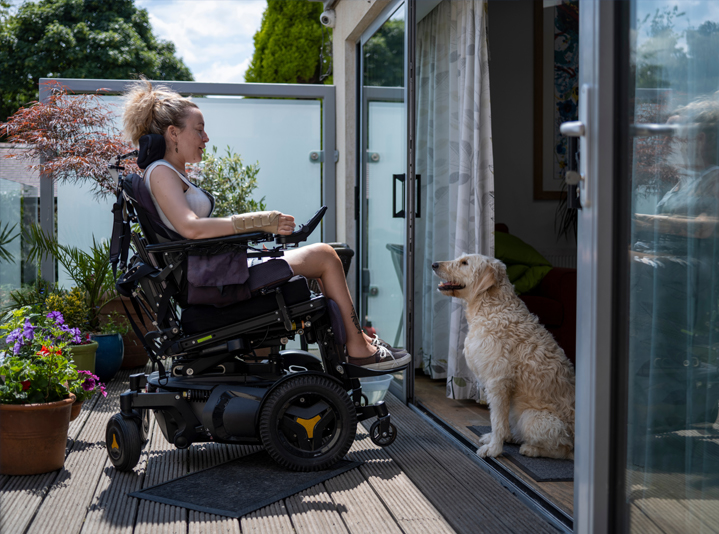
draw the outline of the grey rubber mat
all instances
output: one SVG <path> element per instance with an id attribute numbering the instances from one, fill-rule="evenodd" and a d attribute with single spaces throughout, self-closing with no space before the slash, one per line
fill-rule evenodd
<path id="1" fill-rule="evenodd" d="M 342 460 L 330 469 L 322 471 L 306 472 L 291 471 L 277 465 L 264 450 L 244 457 L 129 494 L 130 496 L 208 513 L 238 518 L 258 509 L 295 494 L 361 465 L 361 462 Z"/>
<path id="2" fill-rule="evenodd" d="M 504 443 L 503 455 L 511 462 L 537 482 L 544 482 L 573 481 L 574 469 L 574 464 L 573 460 L 565 460 L 539 457 L 537 458 L 522 456 L 519 452 L 520 446 L 512 443 Z M 480 436 L 491 431 L 491 426 L 469 426 L 468 428 L 474 433 Z"/>

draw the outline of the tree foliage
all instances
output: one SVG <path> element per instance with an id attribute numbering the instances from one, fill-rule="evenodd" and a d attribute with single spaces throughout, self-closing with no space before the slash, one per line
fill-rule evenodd
<path id="1" fill-rule="evenodd" d="M 323 7 L 321 3 L 298 0 L 268 0 L 268 4 L 263 16 L 261 26 L 254 37 L 254 54 L 245 75 L 245 81 L 261 83 L 320 83 L 320 75 L 327 70 L 328 64 L 322 65 L 320 61 L 320 52 L 323 42 L 323 28 L 319 20 Z M 330 56 L 325 49 L 325 56 Z"/>
<path id="2" fill-rule="evenodd" d="M 213 147 L 212 152 L 205 151 L 200 166 L 192 166 L 191 173 L 194 178 L 201 180 L 200 185 L 215 197 L 215 208 L 212 216 L 219 217 L 224 217 L 236 214 L 264 211 L 266 207 L 264 197 L 258 201 L 252 199 L 252 193 L 257 187 L 257 175 L 260 169 L 258 163 L 245 165 L 240 155 L 232 152 L 228 145 L 225 156 L 217 156 L 217 147 Z"/>
<path id="3" fill-rule="evenodd" d="M 404 87 L 404 37 L 405 25 L 403 19 L 392 19 L 385 22 L 381 27 L 367 42 L 363 47 L 364 63 L 364 84 L 370 86 L 393 87 Z"/>
<path id="4" fill-rule="evenodd" d="M 27 150 L 17 152 L 6 157 L 23 159 L 29 161 L 29 168 L 47 176 L 52 176 L 54 180 L 74 182 L 87 179 L 92 183 L 95 193 L 101 195 L 115 193 L 115 184 L 107 169 L 108 163 L 113 156 L 132 151 L 132 146 L 124 140 L 114 123 L 113 113 L 96 94 L 70 95 L 59 85 L 53 83 L 51 95 L 47 102 L 35 102 L 27 108 L 21 108 L 4 123 L 0 122 L 0 134 L 6 136 L 10 142 L 28 145 Z M 134 161 L 125 165 L 129 172 L 138 172 Z"/>
<path id="5" fill-rule="evenodd" d="M 38 82 L 41 77 L 92 78 L 107 79 L 133 79 L 140 73 L 154 80 L 193 80 L 192 75 L 182 60 L 176 57 L 174 44 L 158 39 L 153 35 L 147 11 L 135 7 L 134 0 L 39 0 L 22 4 L 15 15 L 1 18 L 0 39 L 0 120 L 4 120 L 20 107 L 38 98 Z"/>
<path id="6" fill-rule="evenodd" d="M 680 23 L 686 15 L 676 5 L 672 8 L 657 9 L 653 15 L 648 15 L 637 23 L 640 38 L 637 48 L 636 68 L 637 88 L 670 88 L 682 93 L 691 90 L 693 94 L 713 93 L 719 89 L 719 63 L 716 59 L 716 51 L 719 46 L 719 23 L 707 20 L 697 27 L 687 25 L 685 29 L 679 30 Z"/>

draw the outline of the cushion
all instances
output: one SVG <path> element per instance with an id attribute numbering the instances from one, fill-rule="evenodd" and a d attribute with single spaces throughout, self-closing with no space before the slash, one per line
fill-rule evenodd
<path id="1" fill-rule="evenodd" d="M 221 308 L 204 305 L 191 306 L 182 311 L 181 320 L 183 330 L 186 335 L 192 335 L 213 330 L 225 326 L 241 322 L 273 311 L 278 309 L 275 294 L 260 295 L 239 303 Z M 311 296 L 305 277 L 295 276 L 280 287 L 287 306 L 310 300 Z"/>
<path id="2" fill-rule="evenodd" d="M 495 231 L 495 257 L 503 262 L 507 268 L 507 274 L 518 295 L 529 292 L 540 283 L 543 278 L 552 268 L 551 263 L 532 247 L 517 237 L 507 233 Z"/>
<path id="3" fill-rule="evenodd" d="M 535 314 L 538 318 L 540 323 L 547 327 L 558 327 L 562 325 L 564 318 L 564 310 L 561 302 L 547 297 L 531 295 L 525 295 L 521 297 L 524 302 L 531 313 Z"/>

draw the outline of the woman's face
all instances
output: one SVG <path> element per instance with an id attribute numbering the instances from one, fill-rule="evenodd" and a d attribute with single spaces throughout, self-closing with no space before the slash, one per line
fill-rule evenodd
<path id="1" fill-rule="evenodd" d="M 206 144 L 209 140 L 204 128 L 205 125 L 202 113 L 198 108 L 190 108 L 185 118 L 184 128 L 181 130 L 172 126 L 167 129 L 172 141 L 168 147 L 170 151 L 174 151 L 174 146 L 177 146 L 177 151 L 186 163 L 197 163 L 201 161 Z"/>

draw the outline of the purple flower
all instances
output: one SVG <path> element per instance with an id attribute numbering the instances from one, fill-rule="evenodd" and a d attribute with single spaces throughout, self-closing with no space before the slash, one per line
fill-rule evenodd
<path id="1" fill-rule="evenodd" d="M 79 328 L 72 328 L 74 329 L 70 329 L 70 332 L 73 336 L 72 340 L 74 344 L 81 344 L 82 340 L 81 333 Z"/>
<path id="2" fill-rule="evenodd" d="M 15 355 L 19 354 L 20 351 L 22 346 L 22 342 L 19 340 L 15 342 L 13 349 L 13 351 Z"/>
<path id="3" fill-rule="evenodd" d="M 54 320 L 56 325 L 63 325 L 64 323 L 64 318 L 61 312 L 57 311 L 51 311 L 51 312 L 47 314 L 46 318 Z"/>
<path id="4" fill-rule="evenodd" d="M 20 338 L 22 337 L 22 328 L 18 328 L 14 330 L 7 336 L 6 341 L 6 343 L 10 344 L 15 342 Z"/>
<path id="5" fill-rule="evenodd" d="M 29 341 L 33 340 L 34 336 L 34 331 L 36 327 L 33 326 L 28 318 L 26 318 L 25 321 L 23 328 L 23 336 Z"/>
<path id="6" fill-rule="evenodd" d="M 96 385 L 96 383 L 93 377 L 89 377 L 82 383 L 82 387 L 84 391 L 91 391 L 95 389 Z"/>

